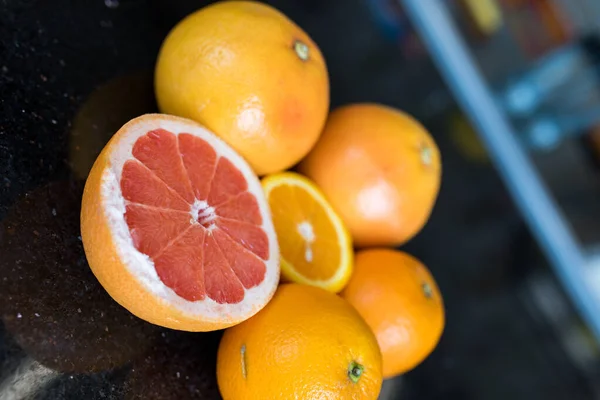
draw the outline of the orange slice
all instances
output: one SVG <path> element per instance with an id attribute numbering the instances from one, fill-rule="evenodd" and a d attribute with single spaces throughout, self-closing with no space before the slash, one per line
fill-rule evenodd
<path id="1" fill-rule="evenodd" d="M 278 246 L 268 207 L 259 182 L 249 166 L 236 152 L 201 125 L 189 120 L 160 114 L 148 114 L 130 121 L 114 135 L 97 159 L 87 180 L 82 201 L 81 230 L 84 247 L 90 267 L 102 285 L 115 300 L 134 314 L 150 322 L 170 328 L 192 331 L 203 331 L 219 329 L 239 323 L 258 312 L 272 297 L 279 279 Z"/>
<path id="2" fill-rule="evenodd" d="M 333 209 L 318 187 L 306 177 L 292 172 L 285 172 L 268 176 L 261 181 L 270 206 L 281 253 L 281 269 L 284 280 L 317 286 L 333 292 L 341 291 L 351 277 L 353 263 L 353 254 L 351 238 L 341 219 Z"/>

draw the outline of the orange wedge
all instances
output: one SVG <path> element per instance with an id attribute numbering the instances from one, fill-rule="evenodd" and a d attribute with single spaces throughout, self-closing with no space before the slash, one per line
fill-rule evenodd
<path id="1" fill-rule="evenodd" d="M 273 221 L 281 252 L 281 273 L 284 280 L 316 286 L 334 292 L 342 290 L 350 278 L 353 266 L 353 255 L 351 238 L 341 219 L 331 206 L 321 191 L 311 180 L 297 173 L 285 172 L 268 176 L 261 181 L 271 210 Z"/>

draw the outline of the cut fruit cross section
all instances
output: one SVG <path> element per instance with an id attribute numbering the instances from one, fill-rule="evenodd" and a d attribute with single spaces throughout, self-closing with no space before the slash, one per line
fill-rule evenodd
<path id="1" fill-rule="evenodd" d="M 258 180 L 246 162 L 228 146 L 205 128 L 189 120 L 158 114 L 152 114 L 133 119 L 117 132 L 99 156 L 86 183 L 82 204 L 81 225 L 83 243 L 90 266 L 99 280 L 111 296 L 134 314 L 153 323 L 176 329 L 202 331 L 224 328 L 245 320 L 260 310 L 272 297 L 279 279 L 278 246 L 267 203 Z"/>
<path id="2" fill-rule="evenodd" d="M 283 172 L 266 176 L 262 182 L 272 213 L 273 221 L 279 242 L 281 254 L 281 270 L 283 280 L 316 286 L 334 292 L 340 292 L 351 277 L 353 266 L 353 255 L 352 240 L 343 222 L 314 182 L 299 174 L 292 172 Z M 244 230 L 234 229 L 237 235 Z M 235 224 L 240 225 L 244 222 L 236 221 Z M 223 226 L 225 231 L 229 226 Z M 256 240 L 252 243 L 261 243 Z"/>

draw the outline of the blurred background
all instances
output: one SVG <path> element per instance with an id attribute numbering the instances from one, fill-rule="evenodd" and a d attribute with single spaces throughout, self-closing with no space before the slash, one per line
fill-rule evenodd
<path id="1" fill-rule="evenodd" d="M 440 147 L 444 169 L 440 196 L 428 225 L 406 248 L 430 267 L 444 295 L 448 322 L 439 347 L 419 368 L 385 384 L 381 399 L 600 399 L 600 52 L 600 1 L 590 0 L 268 0 L 311 34 L 325 55 L 330 74 L 332 107 L 353 102 L 377 102 L 394 106 L 413 114 L 429 129 Z M 51 203 L 49 214 L 76 205 L 81 188 L 75 183 L 84 179 L 97 152 L 120 125 L 140 113 L 154 110 L 151 73 L 161 40 L 178 20 L 208 2 L 200 0 L 105 0 L 71 1 L 1 0 L 0 13 L 0 220 L 18 229 L 20 216 Z M 35 398 L 60 399 L 130 398 L 144 379 L 163 372 L 145 371 L 143 366 L 189 351 L 163 349 L 180 340 L 167 340 L 171 333 L 134 323 L 123 336 L 106 324 L 108 350 L 122 355 L 86 364 L 83 349 L 72 355 L 73 360 L 58 360 L 39 351 L 56 345 L 58 339 L 79 341 L 80 326 L 46 334 L 50 322 L 18 325 L 12 320 L 3 322 L 0 341 L 0 399 L 17 398 L 3 394 L 7 380 L 21 369 L 42 383 Z M 56 320 L 97 307 L 99 300 L 85 294 L 48 307 Z M 59 227 L 57 242 L 46 246 L 78 246 L 76 223 Z M 83 257 L 80 249 L 72 254 L 46 252 L 37 259 L 68 265 Z M 26 234 L 3 246 L 0 258 L 17 251 L 32 252 Z M 158 338 L 149 357 L 142 339 L 154 335 Z M 89 273 L 71 284 L 85 292 L 88 288 Z M 38 296 L 32 307 L 48 303 L 41 292 L 24 285 Z M 96 314 L 88 315 L 85 330 L 94 331 Z M 18 301 L 2 292 L 4 310 Z M 39 273 L 50 285 L 65 278 Z M 173 380 L 170 395 L 189 384 Z M 184 360 L 178 364 L 196 372 L 201 367 Z M 191 390 L 172 398 L 213 398 L 193 396 Z M 109 318 L 117 326 L 124 325 L 117 312 Z M 46 367 L 31 372 L 30 362 L 39 362 Z M 15 271 L 4 264 L 4 279 Z M 124 348 L 110 344 L 128 340 Z M 194 388 L 209 386 L 203 379 Z"/>

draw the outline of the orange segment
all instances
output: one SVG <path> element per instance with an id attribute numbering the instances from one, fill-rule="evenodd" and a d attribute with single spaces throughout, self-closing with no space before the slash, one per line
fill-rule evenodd
<path id="1" fill-rule="evenodd" d="M 194 201 L 194 196 L 191 188 L 190 181 L 185 171 L 178 148 L 176 136 L 169 132 L 163 129 L 159 129 L 149 132 L 138 139 L 133 147 L 132 154 L 153 172 L 164 182 L 190 204 Z"/>
<path id="2" fill-rule="evenodd" d="M 178 295 L 187 300 L 192 301 L 204 299 L 205 297 L 202 244 L 205 239 L 205 231 L 201 227 L 197 226 L 190 226 L 178 240 L 168 244 L 161 254 L 154 258 L 154 263 L 158 275 L 165 285 L 174 290 Z"/>
<path id="3" fill-rule="evenodd" d="M 269 252 L 269 245 L 267 236 L 263 230 L 258 226 L 238 221 L 221 218 L 217 218 L 216 225 L 235 240 L 252 252 L 263 259 L 267 259 Z"/>
<path id="4" fill-rule="evenodd" d="M 241 173 L 231 162 L 224 158 L 220 158 L 217 164 L 209 194 L 208 201 L 211 205 L 216 206 L 227 201 L 245 191 L 247 187 L 244 177 Z"/>
<path id="5" fill-rule="evenodd" d="M 282 274 L 284 278 L 291 281 L 319 286 L 334 292 L 341 290 L 349 279 L 352 268 L 352 246 L 350 238 L 342 222 L 318 188 L 308 179 L 298 174 L 289 172 L 272 175 L 263 179 L 263 187 L 267 196 L 279 242 L 281 254 Z"/>
<path id="6" fill-rule="evenodd" d="M 213 237 L 227 260 L 229 265 L 245 288 L 248 289 L 255 286 L 264 279 L 266 271 L 264 264 L 258 257 L 234 241 L 231 237 L 219 230 L 215 230 Z"/>
<path id="7" fill-rule="evenodd" d="M 185 211 L 189 211 L 189 205 L 176 193 L 138 161 L 129 160 L 124 163 L 121 179 L 121 190 L 124 198 L 129 201 L 155 207 Z"/>
<path id="8" fill-rule="evenodd" d="M 184 166 L 197 199 L 202 200 L 207 200 L 217 161 L 217 155 L 213 148 L 205 141 L 188 134 L 180 134 L 178 138 L 179 149 Z"/>
<path id="9" fill-rule="evenodd" d="M 262 224 L 262 218 L 258 210 L 255 197 L 250 194 L 245 192 L 216 207 L 215 212 L 218 216 L 229 219 L 232 219 L 257 225 Z"/>
<path id="10" fill-rule="evenodd" d="M 139 251 L 151 257 L 153 257 L 166 247 L 168 243 L 175 239 L 184 231 L 190 227 L 190 215 L 186 212 L 156 208 L 135 204 L 130 204 L 126 206 L 125 219 L 130 229 L 134 245 Z"/>
<path id="11" fill-rule="evenodd" d="M 241 283 L 234 273 L 221 250 L 212 235 L 207 235 L 204 245 L 204 252 L 205 258 L 204 263 L 206 286 L 207 294 L 213 299 L 219 303 L 238 303 L 244 299 L 244 289 Z"/>
<path id="12" fill-rule="evenodd" d="M 310 193 L 296 186 L 282 185 L 270 193 L 269 200 L 270 204 L 277 204 L 284 205 L 272 211 L 276 229 L 280 237 L 282 255 L 287 260 L 293 260 L 295 268 L 300 271 L 308 278 L 312 280 L 328 280 L 334 276 L 339 266 L 341 257 L 340 252 L 330 251 L 330 243 L 335 249 L 337 237 L 335 229 L 324 209 L 319 207 Z M 307 238 L 319 238 L 320 246 L 307 246 Z"/>

